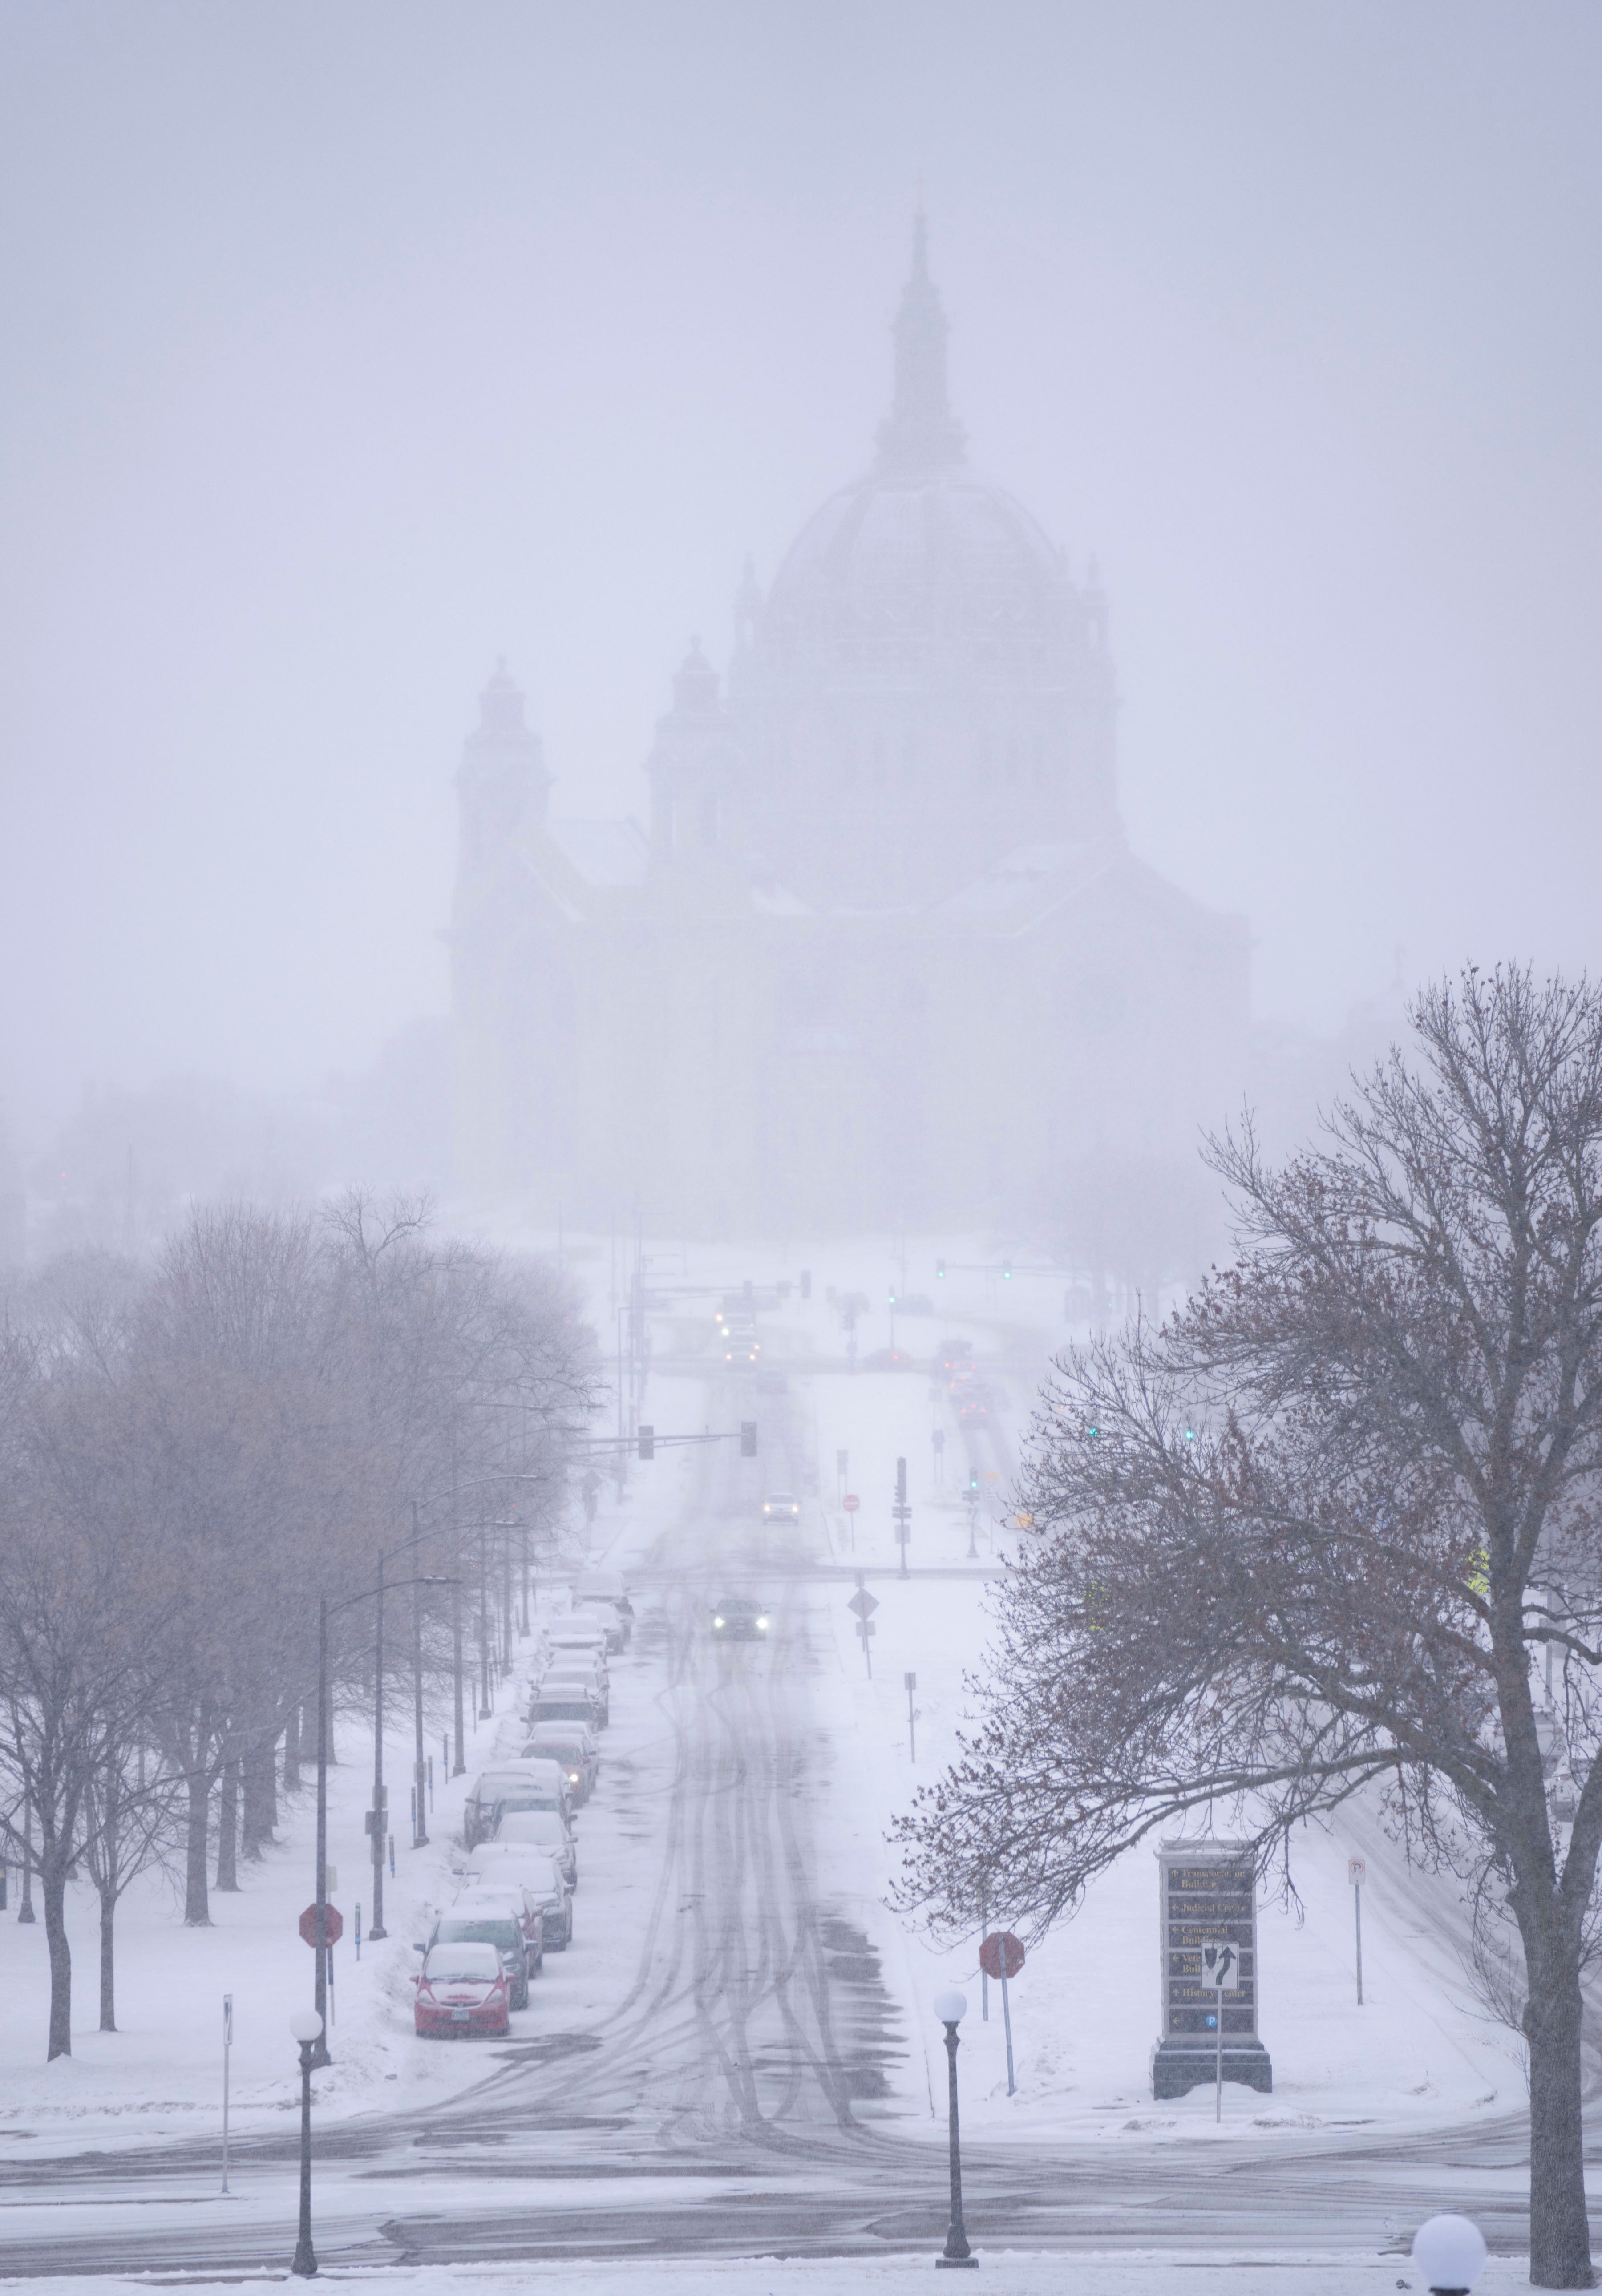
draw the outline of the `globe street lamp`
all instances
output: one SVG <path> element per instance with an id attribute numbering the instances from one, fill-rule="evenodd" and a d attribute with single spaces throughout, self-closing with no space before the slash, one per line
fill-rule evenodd
<path id="1" fill-rule="evenodd" d="M 1434 2296 L 1467 2296 L 1487 2259 L 1487 2244 L 1475 2225 L 1467 2218 L 1456 2214 L 1441 2214 L 1421 2225 L 1412 2243 L 1411 2258 Z"/>
<path id="2" fill-rule="evenodd" d="M 301 2092 L 300 2168 L 299 2235 L 291 2271 L 300 2277 L 316 2276 L 318 2269 L 311 2236 L 311 2096 L 310 2079 L 314 2061 L 313 2051 L 323 2034 L 323 2019 L 313 2010 L 302 2009 L 289 2020 L 292 2035 L 300 2046 Z"/>
<path id="3" fill-rule="evenodd" d="M 976 2268 L 977 2261 L 971 2252 L 963 2219 L 957 2069 L 957 2026 L 966 2010 L 965 1996 L 953 1989 L 941 1992 L 933 2001 L 934 2013 L 945 2027 L 945 2043 L 949 2062 L 949 2125 L 950 2214 L 944 2251 L 937 2260 L 937 2268 Z"/>

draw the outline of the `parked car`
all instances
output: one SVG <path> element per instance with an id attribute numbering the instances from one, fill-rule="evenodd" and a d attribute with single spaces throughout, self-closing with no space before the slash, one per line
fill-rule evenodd
<path id="1" fill-rule="evenodd" d="M 558 1812 L 552 1810 L 510 1810 L 500 1813 L 490 1838 L 497 1841 L 532 1844 L 549 1850 L 569 1891 L 575 1891 L 578 1885 L 578 1861 L 575 1838 Z"/>
<path id="2" fill-rule="evenodd" d="M 563 1765 L 567 1775 L 571 1799 L 575 1809 L 587 1802 L 596 1785 L 600 1763 L 595 1734 L 584 1724 L 544 1723 L 533 1729 L 523 1750 L 523 1757 L 555 1759 Z"/>
<path id="3" fill-rule="evenodd" d="M 770 1620 L 765 1608 L 752 1598 L 732 1595 L 717 1606 L 712 1616 L 712 1632 L 720 1640 L 762 1640 L 768 1634 Z"/>
<path id="4" fill-rule="evenodd" d="M 544 1756 L 500 1762 L 479 1775 L 464 1806 L 464 1836 L 470 1845 L 489 1831 L 497 1808 L 553 1808 L 566 1814 L 571 1802 L 566 1772 L 560 1762 Z"/>
<path id="5" fill-rule="evenodd" d="M 604 1671 L 608 1649 L 609 1629 L 606 1621 L 576 1616 L 561 1622 L 548 1632 L 547 1640 L 552 1655 L 578 1652 L 593 1653 Z"/>
<path id="6" fill-rule="evenodd" d="M 782 1522 L 799 1523 L 802 1509 L 799 1498 L 786 1492 L 773 1492 L 765 1496 L 761 1503 L 761 1518 L 765 1524 Z"/>
<path id="7" fill-rule="evenodd" d="M 535 1845 L 491 1840 L 478 1843 L 469 1855 L 463 1878 L 473 1887 L 522 1887 L 539 1907 L 543 1917 L 544 1947 L 546 1951 L 563 1951 L 572 1939 L 572 1897 L 547 1850 Z"/>
<path id="8" fill-rule="evenodd" d="M 594 1609 L 604 1603 L 614 1611 L 623 1625 L 626 1643 L 631 1636 L 634 1619 L 634 1609 L 622 1578 L 612 1574 L 591 1573 L 574 1583 L 572 1597 L 575 1606 Z"/>
<path id="9" fill-rule="evenodd" d="M 505 1890 L 484 1896 L 477 1890 L 465 1890 L 435 1923 L 427 1945 L 482 1943 L 495 1947 L 507 1972 L 511 2009 L 521 2010 L 528 2006 L 529 1983 L 532 1968 L 522 1905 Z"/>
<path id="10" fill-rule="evenodd" d="M 531 1702 L 527 1718 L 531 1732 L 548 1723 L 577 1723 L 596 1731 L 600 1726 L 599 1701 L 591 1690 L 578 1685 L 570 1687 L 538 1688 Z"/>
<path id="11" fill-rule="evenodd" d="M 604 1647 L 608 1655 L 620 1654 L 625 1647 L 627 1639 L 625 1624 L 619 1613 L 609 1606 L 596 1603 L 576 1608 L 571 1616 L 572 1623 L 578 1626 L 596 1628 L 604 1637 Z"/>
<path id="12" fill-rule="evenodd" d="M 597 1728 L 604 1728 L 610 1724 L 610 1689 L 605 1683 L 597 1681 L 591 1670 L 580 1666 L 553 1666 L 541 1679 L 537 1694 L 540 1697 L 570 1693 L 580 1690 L 591 1698 L 595 1705 Z"/>
<path id="13" fill-rule="evenodd" d="M 509 2032 L 510 1986 L 507 1972 L 494 1944 L 473 1940 L 444 1940 L 419 1949 L 424 1957 L 417 1976 L 415 2005 L 415 2031 L 420 2036 L 482 2033 L 504 2036 Z"/>

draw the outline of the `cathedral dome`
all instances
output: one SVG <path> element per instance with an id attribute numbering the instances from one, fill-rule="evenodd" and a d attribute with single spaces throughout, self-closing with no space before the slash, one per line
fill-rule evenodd
<path id="1" fill-rule="evenodd" d="M 870 475 L 834 495 L 806 525 L 778 570 L 760 623 L 760 648 L 771 667 L 900 668 L 938 660 L 948 673 L 964 664 L 1045 667 L 1068 640 L 1073 594 L 1063 556 L 1021 504 L 966 465 L 961 429 L 949 415 L 946 381 L 946 321 L 927 269 L 924 224 L 918 218 L 912 270 L 894 325 L 895 391 L 892 413 L 879 432 L 879 456 Z"/>
<path id="2" fill-rule="evenodd" d="M 1006 492 L 961 465 L 932 472 L 880 471 L 832 497 L 805 527 L 776 576 L 762 623 L 766 646 L 781 658 L 803 659 L 825 652 L 863 663 L 953 648 L 961 660 L 1047 655 L 1060 647 L 1065 636 L 1070 586 L 1062 557 L 1031 515 Z"/>

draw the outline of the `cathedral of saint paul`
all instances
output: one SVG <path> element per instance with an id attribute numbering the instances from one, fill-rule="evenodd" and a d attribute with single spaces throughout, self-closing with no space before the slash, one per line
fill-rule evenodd
<path id="1" fill-rule="evenodd" d="M 596 1227 L 634 1213 L 653 1234 L 795 1237 L 893 1229 L 1036 1231 L 1072 1169 L 1193 1158 L 1197 1131 L 1239 1092 L 1248 1020 L 1248 944 L 1244 921 L 1209 913 L 1130 853 L 1116 805 L 1116 694 L 1104 602 L 1016 500 L 974 470 L 947 397 L 945 320 L 919 226 L 894 330 L 894 397 L 869 471 L 830 497 L 802 528 L 764 596 L 747 571 L 726 679 L 693 647 L 645 763 L 644 820 L 553 819 L 542 748 L 505 672 L 489 685 L 460 768 L 460 849 L 452 931 L 458 1176 L 472 1200 Z"/>

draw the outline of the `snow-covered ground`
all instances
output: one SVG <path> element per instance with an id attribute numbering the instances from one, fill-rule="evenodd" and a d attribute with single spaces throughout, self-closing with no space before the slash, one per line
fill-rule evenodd
<path id="1" fill-rule="evenodd" d="M 238 1893 L 210 1893 L 210 1927 L 185 1927 L 177 1887 L 158 1874 L 141 1878 L 123 1900 L 117 1923 L 117 2032 L 98 2031 L 98 1904 L 86 1882 L 69 1890 L 69 1929 L 73 1958 L 72 2055 L 45 2062 L 49 1980 L 44 1926 L 0 1917 L 0 2158 L 26 2144 L 53 2153 L 221 2135 L 224 1999 L 233 1997 L 230 2128 L 242 2137 L 299 2109 L 298 2051 L 286 2020 L 312 1996 L 313 1956 L 298 1932 L 300 1914 L 315 1897 L 313 1771 L 307 1766 L 300 1796 L 281 1804 L 280 1841 L 257 1863 L 241 1866 Z M 356 1914 L 371 1929 L 371 1867 L 362 1817 L 372 1799 L 371 1720 L 341 1717 L 329 1787 L 328 1858 L 337 1878 L 329 1896 L 347 1924 L 335 1953 L 330 2068 L 316 2076 L 318 2116 L 430 2104 L 460 2091 L 491 2070 L 484 2046 L 417 2039 L 413 2030 L 414 1940 L 424 1938 L 434 1911 L 450 1900 L 465 1793 L 489 1758 L 522 1751 L 517 1706 L 534 1641 L 514 1644 L 513 1673 L 497 1688 L 493 1718 L 469 1720 L 465 1775 L 446 1776 L 440 1731 L 430 1724 L 436 1789 L 426 1848 L 413 1849 L 406 1815 L 414 1742 L 398 1693 L 385 1736 L 390 1809 L 399 1809 L 394 1878 L 385 1875 L 385 1939 L 355 1950 Z M 640 1737 L 654 1735 L 639 1661 L 628 1653 L 613 1660 L 613 1721 L 604 1744 L 600 1790 L 576 1819 L 581 1864 L 572 1949 L 548 1955 L 527 2010 L 513 2016 L 513 2035 L 596 2022 L 614 2001 L 616 1962 L 594 1941 L 611 1932 L 634 1894 L 647 1887 L 631 1841 Z M 565 1587 L 537 1603 L 532 1626 L 568 1607 Z"/>
<path id="2" fill-rule="evenodd" d="M 881 2259 L 645 2259 L 613 2264 L 566 2259 L 559 2264 L 422 2269 L 390 2268 L 379 2274 L 335 2270 L 322 2274 L 351 2296 L 883 2296 L 930 2285 L 928 2256 L 900 2255 Z M 1163 2296 L 1181 2272 L 1188 2296 L 1236 2296 L 1246 2271 L 1253 2296 L 1379 2296 L 1422 2286 L 1404 2256 L 1393 2255 L 1360 2259 L 1333 2254 L 1190 2254 L 1171 2251 L 1106 2256 L 1020 2253 L 1004 2250 L 982 2252 L 977 2284 L 992 2296 L 1060 2296 L 1067 2284 L 1076 2296 Z M 133 2277 L 80 2279 L 64 2276 L 45 2284 L 0 2279 L 0 2288 L 48 2286 L 53 2296 L 105 2296 L 109 2289 L 150 2287 L 151 2280 Z M 1491 2258 L 1477 2286 L 1477 2296 L 1503 2296 L 1529 2281 L 1527 2258 Z M 214 2281 L 167 2275 L 152 2284 L 209 2296 L 258 2284 L 254 2275 Z"/>
<path id="3" fill-rule="evenodd" d="M 780 1604 L 772 1662 L 785 1686 L 764 1725 L 804 1730 L 807 1762 L 797 1773 L 811 1898 L 869 1941 L 897 2037 L 871 2116 L 900 2136 L 944 2144 L 943 2059 L 932 1997 L 954 1981 L 969 1996 L 961 2059 L 965 2125 L 975 2142 L 1163 2151 L 1178 2146 L 1306 2147 L 1322 2129 L 1366 2141 L 1523 2112 L 1522 2052 L 1475 2002 L 1457 1956 L 1454 1892 L 1411 1874 L 1361 1812 L 1332 1836 L 1310 1829 L 1295 1849 L 1301 1912 L 1260 1907 L 1260 2030 L 1274 2062 L 1271 2097 L 1226 2086 L 1220 2132 L 1210 2088 L 1154 2106 L 1147 2066 L 1160 2017 L 1156 1861 L 1139 1851 L 1099 1883 L 1079 1915 L 1036 1947 L 1010 1991 L 1016 2093 L 1008 2096 L 1000 1988 L 982 2016 L 974 1939 L 941 1951 L 886 1906 L 895 1865 L 884 1834 L 918 1782 L 934 1777 L 971 1703 L 964 1675 L 982 1671 L 994 1568 L 1019 1537 L 1006 1505 L 1017 1448 L 1048 1352 L 1067 1339 L 1061 1279 L 966 1272 L 982 1244 L 911 1245 L 905 1269 L 884 1246 L 691 1250 L 686 1278 L 709 1292 L 668 1303 L 653 1323 L 654 1361 L 641 1414 L 663 1436 L 754 1414 L 764 1443 L 758 1466 L 708 1482 L 703 1452 L 663 1447 L 614 1504 L 609 1482 L 591 1540 L 592 1558 L 637 1574 L 642 1631 L 614 1669 L 599 1792 L 579 1816 L 581 1877 L 574 1949 L 549 1956 L 516 2034 L 629 2041 L 627 2097 L 659 2110 L 638 2002 L 659 1922 L 687 1923 L 670 1832 L 694 1671 L 668 1692 L 671 1609 L 670 1566 L 728 1576 Z M 312 1961 L 295 1924 L 311 1893 L 311 1801 L 306 1792 L 283 1808 L 280 1843 L 213 1905 L 209 1930 L 186 1930 L 167 1884 L 147 1881 L 119 1915 L 119 2034 L 95 2031 L 95 1905 L 86 1887 L 73 1896 L 74 2055 L 45 2066 L 45 1933 L 0 1918 L 0 2161 L 216 2136 L 220 2128 L 222 1996 L 234 1996 L 233 2128 L 286 2132 L 298 2091 L 287 2016 L 310 1995 Z M 466 1782 L 442 1780 L 440 1715 L 430 1722 L 437 1784 L 430 1848 L 413 1852 L 398 1826 L 397 1874 L 386 1886 L 387 1940 L 338 1948 L 333 2069 L 316 2077 L 316 2123 L 446 2105 L 502 2063 L 494 2048 L 418 2042 L 411 2032 L 412 1940 L 450 1891 L 448 1865 Z M 887 2286 L 926 2259 L 518 2266 L 520 2284 L 557 2278 L 582 2296 L 622 2286 L 801 2289 L 826 2268 L 831 2288 Z M 371 1789 L 369 1731 L 355 1715 L 341 1721 L 329 1841 L 346 1922 L 371 1893 L 362 1818 Z M 764 1314 L 762 1378 L 731 1382 L 711 1344 L 715 1291 L 794 1277 L 809 1266 L 813 1296 Z M 1253 2288 L 1347 2292 L 1408 2284 L 1401 2256 L 1254 2259 Z M 1092 2296 L 1134 2296 L 1184 2261 L 1189 2284 L 1222 2285 L 1220 2252 L 1188 2259 L 1075 2256 L 1074 2284 Z M 997 1406 L 977 1438 L 956 1426 L 930 1362 L 948 1336 L 971 1341 Z M 608 2185 L 563 2188 L 555 2154 L 540 2167 L 542 2208 L 629 2206 L 628 2159 L 613 2159 Z M 986 2255 L 990 2283 L 1024 2296 L 1062 2284 L 1063 2258 Z M 317 2205 L 360 2236 L 381 2206 L 368 2188 L 325 2176 Z M 508 1685 L 469 1746 L 468 1776 L 518 1739 Z M 936 1316 L 897 1316 L 892 1339 L 913 1369 L 867 1368 L 891 1341 L 891 1283 L 935 1299 Z M 1364 2005 L 1354 1999 L 1350 1850 L 1365 1855 Z M 891 1513 L 898 1456 L 908 1462 L 911 1576 L 900 1578 Z M 754 1500 L 774 1486 L 801 1494 L 801 1531 L 763 1532 Z M 870 1681 L 847 1603 L 859 1570 L 877 1599 Z M 572 1261 L 607 1329 L 609 1256 L 579 1244 Z M 402 1810 L 411 1754 L 407 1712 L 395 1713 L 385 1762 Z M 238 2205 L 276 2226 L 291 2197 L 278 2169 Z M 853 1371 L 829 1290 L 867 1294 Z M 506 2276 L 489 2265 L 404 2273 L 423 2292 Z M 4 2212 L 8 2234 L 55 2196 L 13 2188 Z M 972 1466 L 981 1480 L 975 1560 L 960 1490 Z M 1374 2230 L 1389 2252 L 1409 2232 L 1404 2202 Z M 907 1673 L 916 1673 L 916 1764 L 908 1740 Z M 474 2203 L 436 2184 L 429 2208 Z M 189 2169 L 174 2207 L 204 2196 Z M 547 1617 L 566 1602 L 556 1584 L 543 1593 Z M 1506 2259 L 1483 2285 L 1512 2285 Z M 674 1282 L 663 1252 L 651 1282 Z M 1005 1876 L 991 1916 L 1006 1921 Z"/>

